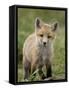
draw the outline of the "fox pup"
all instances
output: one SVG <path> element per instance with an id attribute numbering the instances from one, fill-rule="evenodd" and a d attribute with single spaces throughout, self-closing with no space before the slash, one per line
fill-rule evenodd
<path id="1" fill-rule="evenodd" d="M 28 80 L 30 76 L 30 74 L 31 74 L 37 69 L 38 69 L 38 73 L 40 77 L 40 79 L 45 79 L 51 77 L 52 77 L 52 71 L 51 62 L 53 54 L 53 42 L 55 38 L 56 34 L 55 36 L 57 30 L 58 24 L 56 21 L 54 24 L 50 25 L 45 23 L 41 20 L 38 18 L 36 18 L 35 23 L 35 32 L 30 35 L 25 41 L 23 48 L 23 65 L 24 75 L 24 79 L 27 79 Z M 45 64 L 46 70 L 46 74 L 45 76 L 42 69 Z"/>

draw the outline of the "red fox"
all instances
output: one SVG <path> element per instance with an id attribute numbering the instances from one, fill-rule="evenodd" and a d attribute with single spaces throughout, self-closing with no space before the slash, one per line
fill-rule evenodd
<path id="1" fill-rule="evenodd" d="M 56 36 L 57 26 L 58 28 L 58 22 L 55 22 L 55 23 L 51 25 L 44 23 L 41 19 L 37 18 L 36 17 L 35 24 L 35 32 L 33 33 L 25 40 L 23 48 L 23 64 L 24 76 L 24 80 L 26 79 L 28 80 L 30 76 L 30 74 L 31 74 L 37 69 L 38 69 L 38 73 L 41 79 L 42 80 L 47 78 L 52 77 L 52 65 L 51 65 L 53 53 L 53 42 Z M 45 76 L 42 69 L 44 65 L 46 68 L 46 74 Z"/>

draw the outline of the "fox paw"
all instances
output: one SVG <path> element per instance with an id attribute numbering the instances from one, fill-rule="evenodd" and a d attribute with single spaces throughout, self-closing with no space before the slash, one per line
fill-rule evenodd
<path id="1" fill-rule="evenodd" d="M 53 78 L 51 77 L 47 77 L 49 78 L 45 78 L 44 80 L 49 81 L 49 80 L 53 80 Z"/>

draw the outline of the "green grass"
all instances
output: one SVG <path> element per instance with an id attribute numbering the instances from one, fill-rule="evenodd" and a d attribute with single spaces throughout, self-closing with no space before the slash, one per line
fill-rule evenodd
<path id="1" fill-rule="evenodd" d="M 36 17 L 39 17 L 44 21 L 48 23 L 53 21 L 56 20 L 59 22 L 59 29 L 56 36 L 57 36 L 54 44 L 54 57 L 52 61 L 52 68 L 53 72 L 52 72 L 54 79 L 64 79 L 65 77 L 65 28 L 64 24 L 65 20 L 64 22 L 65 18 L 65 12 L 63 11 L 56 11 L 52 10 L 54 11 L 48 10 L 37 10 L 33 9 L 35 10 L 31 9 L 18 9 L 18 82 L 22 82 L 23 80 L 23 72 L 22 57 L 22 50 L 25 39 L 33 32 L 34 32 L 35 28 L 34 27 L 34 22 Z M 37 79 L 39 80 L 39 77 L 37 73 L 37 78 L 36 76 L 34 80 L 38 80 Z M 31 75 L 31 79 L 33 76 L 34 75 Z"/>

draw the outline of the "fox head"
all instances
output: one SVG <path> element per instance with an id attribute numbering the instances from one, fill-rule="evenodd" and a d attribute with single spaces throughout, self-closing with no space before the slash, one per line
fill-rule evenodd
<path id="1" fill-rule="evenodd" d="M 36 18 L 35 22 L 35 26 L 36 40 L 38 45 L 41 46 L 45 47 L 50 43 L 52 43 L 55 38 L 57 29 L 58 27 L 58 22 L 53 23 L 55 24 L 50 25 L 45 23 L 38 18 Z"/>

